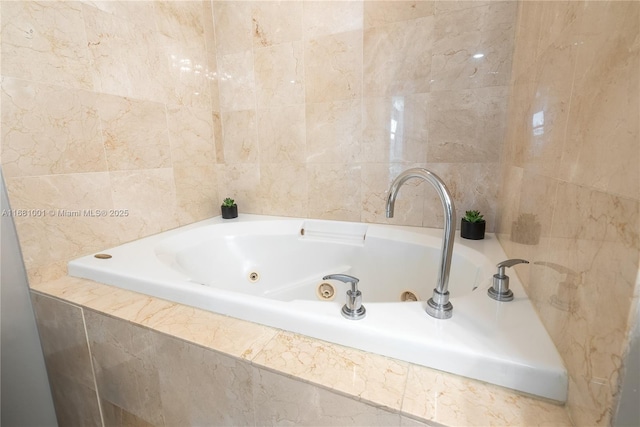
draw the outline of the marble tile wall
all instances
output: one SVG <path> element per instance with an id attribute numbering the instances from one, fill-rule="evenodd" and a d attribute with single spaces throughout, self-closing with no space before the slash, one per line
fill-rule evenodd
<path id="1" fill-rule="evenodd" d="M 497 233 L 508 256 L 529 259 L 533 264 L 517 267 L 518 273 L 565 362 L 570 373 L 569 410 L 576 425 L 610 425 L 615 411 L 624 358 L 638 300 L 638 269 L 640 246 L 640 146 L 639 142 L 640 6 L 637 2 L 522 2 L 519 10 L 506 141 L 504 155 Z"/>
<path id="2" fill-rule="evenodd" d="M 219 200 L 228 196 L 237 200 L 241 212 L 387 223 L 383 210 L 386 191 L 391 180 L 404 169 L 414 166 L 430 167 L 448 183 L 459 213 L 472 208 L 484 210 L 490 231 L 494 229 L 501 144 L 504 137 L 517 4 L 513 2 L 383 1 L 262 1 L 258 2 L 184 1 L 128 2 L 112 1 L 2 2 L 1 79 L 2 126 L 0 156 L 13 208 L 34 210 L 15 220 L 30 280 L 35 283 L 64 275 L 66 260 L 97 250 L 219 214 Z M 394 224 L 441 226 L 443 213 L 436 193 L 426 184 L 413 183 L 400 191 Z M 87 216 L 88 211 L 107 211 L 107 217 Z M 123 208 L 128 216 L 108 216 Z"/>

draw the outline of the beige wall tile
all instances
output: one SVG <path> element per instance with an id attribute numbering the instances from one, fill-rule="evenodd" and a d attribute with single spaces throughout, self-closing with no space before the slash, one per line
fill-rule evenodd
<path id="1" fill-rule="evenodd" d="M 286 332 L 281 332 L 252 360 L 257 367 L 266 365 L 287 374 L 312 382 L 322 376 L 324 384 L 329 384 L 333 390 L 360 396 L 364 400 L 371 399 L 390 409 L 399 410 L 404 389 L 408 364 L 378 355 L 360 352 L 355 353 L 352 349 L 315 340 L 299 335 Z M 332 370 L 322 370 L 310 369 L 312 365 L 333 366 Z M 301 362 L 315 359 L 316 363 Z M 387 366 L 384 370 L 378 369 L 377 366 Z"/>
<path id="2" fill-rule="evenodd" d="M 157 349 L 150 331 L 116 319 L 101 315 L 90 310 L 84 310 L 87 335 L 93 358 L 97 388 L 101 399 L 121 408 L 134 416 L 154 425 L 163 425 L 165 420 L 162 408 L 160 376 L 157 366 Z"/>
<path id="3" fill-rule="evenodd" d="M 364 2 L 364 28 L 380 26 L 394 22 L 406 21 L 427 16 L 433 15 L 435 1 L 415 0 L 417 1 L 380 1 L 374 0 Z"/>
<path id="4" fill-rule="evenodd" d="M 281 1 L 255 2 L 252 5 L 253 41 L 254 47 L 262 47 L 275 45 L 286 42 L 302 41 L 303 35 L 303 1 Z"/>
<path id="5" fill-rule="evenodd" d="M 82 309 L 55 299 L 31 292 L 31 297 L 39 333 L 57 418 L 58 424 L 71 426 L 92 425 L 101 425 L 101 418 L 95 386 L 91 358 L 84 327 Z"/>
<path id="6" fill-rule="evenodd" d="M 115 209 L 128 209 L 128 216 L 114 220 L 119 240 L 124 242 L 177 227 L 178 223 L 176 208 L 176 190 L 173 171 L 171 168 L 131 171 L 114 171 L 109 174 L 111 184 L 113 204 Z"/>
<path id="7" fill-rule="evenodd" d="M 152 337 L 153 350 L 157 354 L 155 363 L 159 378 L 159 386 L 164 422 L 166 426 L 207 425 L 250 425 L 254 423 L 253 386 L 252 369 L 246 362 L 206 349 L 198 347 L 175 338 L 153 332 Z"/>
<path id="8" fill-rule="evenodd" d="M 503 412 L 497 415 L 497 408 L 512 404 L 513 395 L 505 389 L 488 384 L 482 384 L 457 376 L 435 372 L 418 366 L 412 365 L 409 370 L 404 402 L 402 409 L 405 413 L 428 419 L 436 423 L 441 422 L 450 425 L 461 425 L 476 426 L 497 425 L 510 426 L 531 424 L 533 419 L 536 425 L 568 426 L 564 407 L 557 405 L 550 405 L 542 401 L 523 396 L 516 397 L 522 410 L 509 413 Z M 437 396 L 437 399 L 430 399 L 426 396 Z M 487 401 L 486 395 L 491 395 L 492 399 Z"/>
<path id="9" fill-rule="evenodd" d="M 604 191 L 639 200 L 640 196 L 640 150 L 637 145 L 640 135 L 640 96 L 640 83 L 637 77 L 640 69 L 640 48 L 638 44 L 638 17 L 640 13 L 640 5 L 633 2 L 629 3 L 603 2 L 586 6 L 578 29 L 581 43 L 578 53 L 573 95 L 567 127 L 567 139 L 561 166 L 563 179 L 581 185 L 585 185 Z"/>
<path id="10" fill-rule="evenodd" d="M 106 171 L 106 163 L 101 134 L 95 94 L 87 91 L 71 89 L 9 78 L 2 78 L 2 163 L 5 176 L 27 176 L 82 172 Z"/>
<path id="11" fill-rule="evenodd" d="M 343 101 L 327 103 L 307 104 L 306 114 L 307 163 L 312 164 L 328 162 L 337 163 L 348 163 L 361 160 L 362 119 L 362 101 Z"/>
<path id="12" fill-rule="evenodd" d="M 293 217 L 308 217 L 308 184 L 306 166 L 302 163 L 260 163 L 260 198 L 263 214 L 278 215 Z"/>
<path id="13" fill-rule="evenodd" d="M 224 156 L 226 164 L 245 163 L 254 163 L 258 162 L 259 156 L 259 152 L 256 117 L 255 110 L 239 111 L 227 112 L 222 114 L 223 132 L 223 140 Z"/>
<path id="14" fill-rule="evenodd" d="M 216 157 L 213 118 L 209 110 L 202 110 L 193 108 L 177 107 L 167 107 L 167 114 L 168 136 L 171 148 L 171 163 L 174 167 L 178 165 L 185 166 L 208 166 L 216 164 Z"/>
<path id="15" fill-rule="evenodd" d="M 89 64 L 90 59 L 81 7 L 79 2 L 3 2 L 1 7 L 2 15 L 2 75 L 8 76 L 80 89 L 91 89 L 93 85 Z"/>
<path id="16" fill-rule="evenodd" d="M 100 119 L 101 130 L 104 140 L 104 149 L 110 171 L 169 167 L 171 163 L 171 153 L 167 128 L 167 115 L 163 104 L 108 95 L 100 95 L 97 101 L 97 109 Z"/>
<path id="17" fill-rule="evenodd" d="M 516 77 L 510 103 L 511 107 L 500 206 L 499 237 L 509 257 L 527 257 L 535 263 L 518 271 L 539 314 L 564 360 L 570 375 L 568 409 L 576 425 L 609 425 L 615 412 L 619 381 L 637 278 L 640 244 L 639 229 L 638 122 L 638 97 L 639 52 L 638 48 L 638 22 L 640 7 L 631 2 L 524 2 L 520 12 L 513 71 Z M 520 242 L 513 238 L 512 223 L 524 212 L 535 213 L 542 236 L 539 241 Z M 530 119 L 535 112 L 544 113 L 544 124 L 540 119 L 538 131 Z M 521 116 L 528 117 L 525 124 L 517 123 Z"/>
<path id="18" fill-rule="evenodd" d="M 442 162 L 453 163 L 462 162 L 473 163 L 498 162 L 500 155 L 500 146 L 494 142 L 504 140 L 507 111 L 507 87 L 489 87 L 478 89 L 457 91 L 433 92 L 429 95 L 429 142 L 427 156 L 428 162 Z"/>
<path id="19" fill-rule="evenodd" d="M 431 76 L 433 90 L 446 90 L 505 85 L 509 82 L 510 76 L 517 2 L 491 2 L 485 6 L 469 8 L 447 13 L 436 13 L 435 18 L 432 71 Z M 473 55 L 484 55 L 478 58 Z"/>
<path id="20" fill-rule="evenodd" d="M 307 171 L 309 206 L 309 217 L 316 218 L 350 221 L 360 221 L 361 215 L 361 165 L 355 164 L 316 163 L 307 165 Z"/>
<path id="21" fill-rule="evenodd" d="M 304 106 L 294 106 L 273 107 L 268 109 L 258 110 L 257 129 L 259 144 L 260 159 L 261 163 L 303 163 L 306 159 L 306 135 Z"/>
<path id="22" fill-rule="evenodd" d="M 309 39 L 324 35 L 341 33 L 356 30 L 361 30 L 363 26 L 363 1 L 342 1 L 338 2 L 316 1 L 309 1 L 305 0 L 303 3 L 303 18 L 304 38 Z"/>
<path id="23" fill-rule="evenodd" d="M 363 63 L 364 93 L 368 96 L 394 96 L 429 92 L 430 87 L 433 38 L 433 16 L 427 17 L 371 28 L 364 31 L 364 56 Z"/>
<path id="24" fill-rule="evenodd" d="M 217 50 L 220 55 L 226 55 L 236 53 L 240 53 L 251 49 L 253 42 L 253 28 L 251 14 L 252 2 L 220 1 L 213 2 L 213 12 L 216 35 L 216 44 Z"/>
<path id="25" fill-rule="evenodd" d="M 362 159 L 366 162 L 388 162 L 392 163 L 405 162 L 423 162 L 427 160 L 427 149 L 429 141 L 428 109 L 429 103 L 429 94 L 415 94 L 384 98 L 365 98 L 363 109 L 363 124 Z"/>
<path id="26" fill-rule="evenodd" d="M 206 165 L 194 165 L 190 166 L 185 164 L 177 165 L 173 169 L 173 173 L 175 181 L 176 195 L 176 206 L 179 225 L 184 225 L 203 220 L 215 216 L 220 215 L 219 207 L 223 198 L 218 196 L 217 176 L 218 167 L 214 164 Z"/>
<path id="27" fill-rule="evenodd" d="M 11 178 L 7 180 L 7 187 L 13 209 L 22 209 L 33 210 L 40 213 L 36 215 L 15 218 L 25 264 L 28 270 L 45 268 L 54 263 L 71 259 L 111 245 L 117 242 L 113 230 L 118 220 L 108 216 L 108 211 L 114 207 L 109 193 L 110 185 L 108 173 L 102 173 L 68 174 Z M 97 214 L 98 210 L 107 210 L 107 216 L 91 216 L 91 212 Z M 40 274 L 47 274 L 41 270 Z"/>
<path id="28" fill-rule="evenodd" d="M 256 102 L 259 109 L 275 105 L 297 105 L 304 104 L 305 100 L 304 70 L 303 63 L 303 45 L 301 41 L 291 43 L 283 43 L 275 46 L 254 49 L 254 60 L 256 91 Z"/>
<path id="29" fill-rule="evenodd" d="M 253 52 L 249 50 L 240 53 L 218 56 L 219 76 L 218 82 L 219 86 L 220 105 L 221 111 L 238 111 L 256 108 L 255 91 L 254 64 Z"/>
<path id="30" fill-rule="evenodd" d="M 159 35 L 151 28 L 102 11 L 90 6 L 83 5 L 83 12 L 91 60 L 91 67 L 95 89 L 100 92 L 166 103 L 171 86 L 171 78 L 169 72 L 169 65 L 159 45 Z M 147 12 L 153 13 L 153 8 Z"/>
<path id="31" fill-rule="evenodd" d="M 305 60 L 304 67 L 304 74 L 306 93 L 306 103 L 313 103 L 340 100 L 359 99 L 362 95 L 362 32 L 358 31 L 348 32 L 311 39 L 305 42 L 304 55 Z"/>
<path id="32" fill-rule="evenodd" d="M 255 404 L 255 421 L 257 425 L 289 425 L 306 426 L 329 425 L 349 425 L 384 426 L 399 425 L 399 414 L 377 408 L 316 386 L 304 383 L 261 369 L 253 369 L 253 385 Z"/>

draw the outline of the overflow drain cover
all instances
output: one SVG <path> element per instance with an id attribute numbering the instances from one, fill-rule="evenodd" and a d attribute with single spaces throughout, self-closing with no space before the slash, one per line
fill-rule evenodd
<path id="1" fill-rule="evenodd" d="M 258 273 L 256 272 L 252 272 L 248 274 L 248 279 L 251 283 L 255 283 L 259 281 L 260 277 Z"/>
<path id="2" fill-rule="evenodd" d="M 95 254 L 94 257 L 100 259 L 109 259 L 113 257 L 109 254 L 101 253 L 97 254 Z"/>

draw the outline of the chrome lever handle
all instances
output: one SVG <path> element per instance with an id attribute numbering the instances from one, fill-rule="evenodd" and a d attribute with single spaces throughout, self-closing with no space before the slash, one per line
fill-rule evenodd
<path id="1" fill-rule="evenodd" d="M 508 259 L 497 264 L 496 266 L 498 269 L 498 273 L 496 273 L 500 276 L 505 276 L 505 268 L 509 267 L 513 267 L 515 265 L 522 263 L 529 263 L 529 261 L 522 259 Z"/>
<path id="2" fill-rule="evenodd" d="M 344 274 L 332 274 L 323 277 L 323 280 L 337 280 L 351 285 L 351 292 L 358 292 L 357 288 L 359 281 L 359 279 L 353 276 L 348 275 Z"/>
<path id="3" fill-rule="evenodd" d="M 498 301 L 512 301 L 514 298 L 513 292 L 509 288 L 509 277 L 505 273 L 505 269 L 521 263 L 529 263 L 529 261 L 522 259 L 508 259 L 497 264 L 498 272 L 493 275 L 492 287 L 488 289 L 487 294 L 488 292 L 489 297 Z"/>

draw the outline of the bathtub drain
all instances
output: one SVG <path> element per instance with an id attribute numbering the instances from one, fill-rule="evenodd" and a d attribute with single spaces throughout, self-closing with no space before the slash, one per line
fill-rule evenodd
<path id="1" fill-rule="evenodd" d="M 400 296 L 400 301 L 418 301 L 419 299 L 417 295 L 417 294 L 412 291 L 403 291 Z"/>
<path id="2" fill-rule="evenodd" d="M 259 274 L 256 272 L 251 272 L 248 276 L 248 280 L 252 283 L 259 281 Z"/>
<path id="3" fill-rule="evenodd" d="M 334 299 L 335 294 L 335 290 L 334 286 L 329 283 L 323 282 L 317 287 L 316 292 L 319 299 L 322 300 L 329 301 Z"/>

